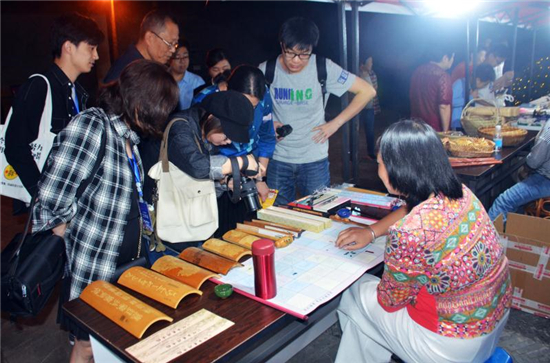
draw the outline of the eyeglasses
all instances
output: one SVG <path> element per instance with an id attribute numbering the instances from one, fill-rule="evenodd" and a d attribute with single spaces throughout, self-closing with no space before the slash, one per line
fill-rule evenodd
<path id="1" fill-rule="evenodd" d="M 301 60 L 307 60 L 311 58 L 312 53 L 296 53 L 287 49 L 287 48 L 283 46 L 283 50 L 285 57 L 292 60 L 296 57 L 297 57 Z"/>
<path id="2" fill-rule="evenodd" d="M 188 54 L 187 56 L 183 56 L 173 57 L 172 60 L 181 61 L 183 61 L 189 59 L 189 58 Z"/>
<path id="3" fill-rule="evenodd" d="M 155 32 L 151 31 L 151 33 L 152 33 L 156 36 L 170 48 L 174 48 L 174 50 L 177 50 L 179 45 L 178 46 L 178 42 L 171 43 L 166 40 Z"/>

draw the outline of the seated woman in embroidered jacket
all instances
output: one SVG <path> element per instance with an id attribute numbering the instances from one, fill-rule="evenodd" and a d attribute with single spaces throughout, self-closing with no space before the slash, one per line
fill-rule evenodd
<path id="1" fill-rule="evenodd" d="M 389 362 L 392 352 L 407 362 L 483 362 L 492 355 L 507 320 L 511 303 L 511 287 L 507 260 L 495 229 L 482 205 L 469 189 L 460 184 L 450 165 L 442 145 L 433 129 L 422 121 L 405 120 L 391 125 L 381 137 L 378 157 L 379 175 L 389 192 L 404 197 L 407 205 L 367 228 L 351 228 L 341 232 L 336 242 L 339 247 L 347 249 L 361 249 L 377 236 L 388 234 L 384 259 L 385 269 L 381 280 L 371 275 L 366 275 L 353 285 L 344 294 L 337 312 L 343 332 L 336 362 Z"/>
<path id="2" fill-rule="evenodd" d="M 145 250 L 141 232 L 148 216 L 141 215 L 142 199 L 141 183 L 143 183 L 144 172 L 137 146 L 143 136 L 161 137 L 165 120 L 178 104 L 178 85 L 163 65 L 147 60 L 137 60 L 128 65 L 123 71 L 119 79 L 108 84 L 102 89 L 99 98 L 99 107 L 87 109 L 76 116 L 58 135 L 55 141 L 43 175 L 38 185 L 38 196 L 33 212 L 33 232 L 51 230 L 54 234 L 64 237 L 67 250 L 67 273 L 64 278 L 60 304 L 78 298 L 84 288 L 92 282 L 98 280 L 111 280 L 114 276 L 116 269 L 143 255 Z M 59 309 L 58 322 L 77 338 L 71 355 L 71 362 L 89 361 L 93 358 L 88 334 L 63 314 L 63 310 Z M 83 191 L 79 190 L 80 185 L 86 185 Z"/>

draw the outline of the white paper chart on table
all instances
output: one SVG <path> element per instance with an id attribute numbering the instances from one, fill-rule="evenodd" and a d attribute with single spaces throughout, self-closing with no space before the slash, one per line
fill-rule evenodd
<path id="1" fill-rule="evenodd" d="M 333 226 L 322 233 L 305 232 L 288 247 L 276 250 L 275 257 L 275 268 L 277 283 L 277 296 L 269 301 L 286 309 L 305 315 L 313 311 L 319 306 L 337 295 L 349 286 L 369 269 L 382 262 L 386 237 L 381 237 L 365 248 L 355 251 L 349 251 L 336 248 L 334 244 L 339 233 L 351 226 L 333 221 Z M 244 262 L 244 267 L 232 269 L 229 273 L 220 280 L 224 283 L 228 283 L 239 289 L 254 295 L 254 284 L 253 261 L 250 259 Z"/>
<path id="2" fill-rule="evenodd" d="M 234 325 L 234 323 L 211 312 L 205 309 L 202 309 L 197 312 L 157 332 L 145 339 L 126 349 L 127 352 L 136 358 L 141 362 L 148 363 L 166 363 L 194 348 Z"/>

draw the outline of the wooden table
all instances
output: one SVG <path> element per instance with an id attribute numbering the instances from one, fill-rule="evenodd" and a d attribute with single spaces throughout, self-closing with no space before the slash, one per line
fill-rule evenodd
<path id="1" fill-rule="evenodd" d="M 533 131 L 528 131 L 526 138 L 518 145 L 514 147 L 504 147 L 500 153 L 494 155 L 497 160 L 502 160 L 502 164 L 456 168 L 454 170 L 461 180 L 480 200 L 486 209 L 490 208 L 494 200 L 504 191 L 515 184 L 512 175 L 525 163 L 525 159 L 521 157 L 526 155 L 533 143 L 537 132 Z"/>
<path id="2" fill-rule="evenodd" d="M 174 318 L 174 322 L 186 317 L 199 310 L 204 308 L 235 323 L 235 325 L 184 355 L 180 357 L 181 361 L 198 362 L 211 362 L 223 357 L 243 343 L 254 337 L 264 329 L 274 324 L 285 315 L 284 313 L 259 303 L 235 293 L 229 298 L 223 301 L 214 294 L 214 283 L 207 281 L 201 288 L 203 296 L 192 295 L 183 299 L 178 309 L 174 310 L 135 292 L 118 285 L 122 289 L 148 304 Z M 119 357 L 126 361 L 136 361 L 125 352 L 126 348 L 140 341 L 128 333 L 81 300 L 77 299 L 64 304 L 64 309 L 73 319 L 100 342 L 108 347 Z M 146 333 L 144 337 L 170 325 L 168 322 L 157 322 Z"/>
<path id="3" fill-rule="evenodd" d="M 230 320 L 236 324 L 232 327 L 176 359 L 174 362 L 282 362 L 289 359 L 337 321 L 336 310 L 341 296 L 333 299 L 310 314 L 306 322 L 235 293 L 229 298 L 223 301 L 214 295 L 214 283 L 207 281 L 201 288 L 203 296 L 194 295 L 184 298 L 176 311 L 135 292 L 118 285 L 122 289 L 159 310 L 174 318 L 174 323 L 203 308 Z M 111 353 L 124 362 L 135 362 L 136 360 L 125 352 L 126 349 L 139 341 L 81 300 L 76 299 L 65 304 L 63 308 L 70 317 Z M 168 326 L 168 322 L 157 322 L 145 332 L 144 338 L 159 330 Z M 382 264 L 368 271 L 379 275 L 382 271 Z"/>

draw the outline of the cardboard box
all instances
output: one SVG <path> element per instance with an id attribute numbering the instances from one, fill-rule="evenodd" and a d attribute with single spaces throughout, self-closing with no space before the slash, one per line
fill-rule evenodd
<path id="1" fill-rule="evenodd" d="M 501 236 L 501 242 L 505 248 L 509 263 L 513 288 L 513 307 L 523 311 L 550 319 L 550 219 L 546 219 L 512 213 L 508 213 L 506 226 L 504 229 L 502 216 L 497 217 L 494 223 L 497 230 Z"/>

